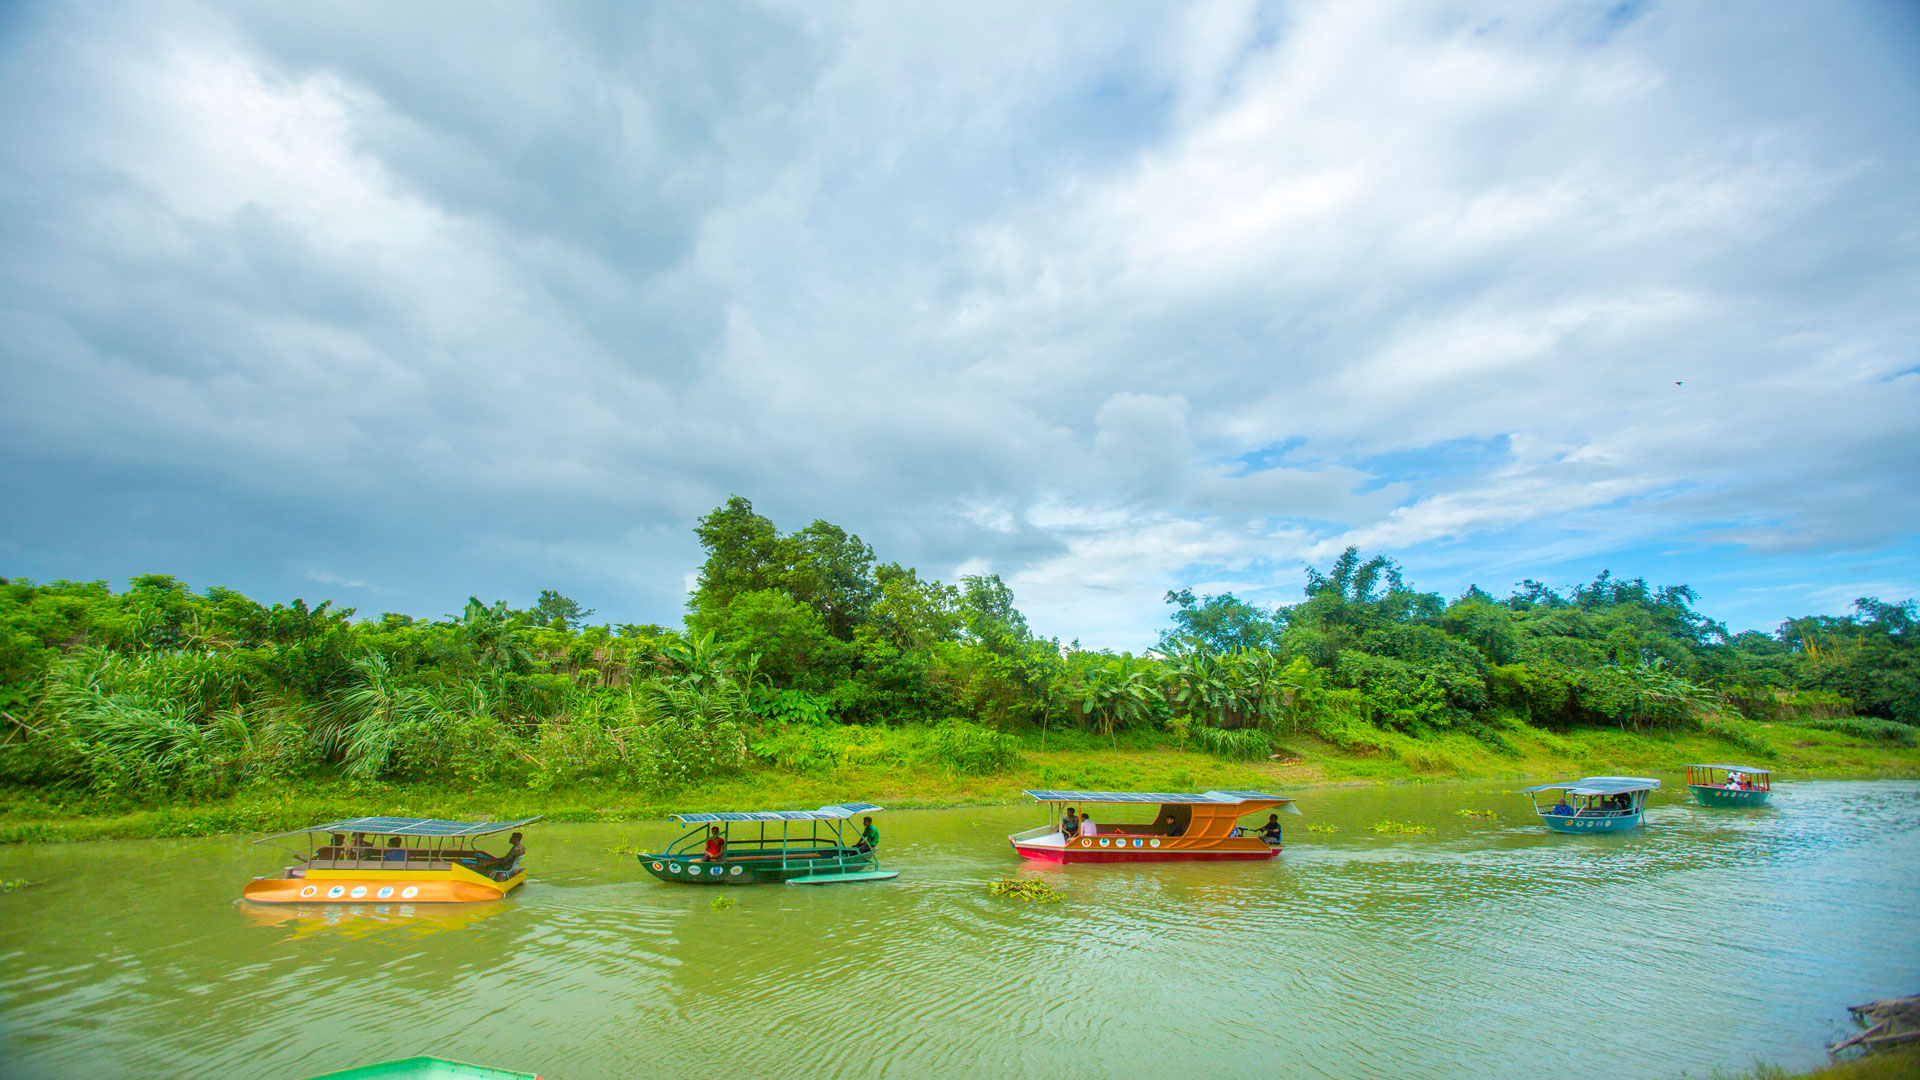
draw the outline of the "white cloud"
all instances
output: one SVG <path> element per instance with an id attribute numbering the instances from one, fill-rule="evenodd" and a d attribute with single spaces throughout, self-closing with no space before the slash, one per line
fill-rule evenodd
<path id="1" fill-rule="evenodd" d="M 930 573 L 1004 572 L 1042 632 L 1137 648 L 1163 620 L 1160 593 L 1196 581 L 1290 594 L 1301 564 L 1357 542 L 1452 583 L 1482 568 L 1634 557 L 1687 574 L 1690 550 L 1804 561 L 1803 602 L 1915 577 L 1914 367 L 1920 207 L 1920 79 L 1879 8 L 1768 9 L 1732 25 L 1708 12 L 1654 5 L 1623 24 L 1610 4 L 1425 6 L 1221 4 L 1170 8 L 848 8 L 505 10 L 489 13 L 180 5 L 117 18 L 49 8 L 0 49 L 0 389 L 19 407 L 0 449 L 43 507 L 10 525 L 1 549 L 51 578 L 66 547 L 37 529 L 74 489 L 199 488 L 262 531 L 317 545 L 313 565 L 360 565 L 421 611 L 555 584 L 620 620 L 674 618 L 699 514 L 738 491 L 791 528 L 824 516 Z M 118 495 L 93 505 L 98 562 L 115 559 Z M 1855 574 L 1836 552 L 1883 560 Z M 182 559 L 212 559 L 180 532 Z"/>

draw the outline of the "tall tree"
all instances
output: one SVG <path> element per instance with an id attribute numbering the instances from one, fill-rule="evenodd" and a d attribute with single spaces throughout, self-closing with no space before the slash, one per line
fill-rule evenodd
<path id="1" fill-rule="evenodd" d="M 594 613 L 593 609 L 584 608 L 576 601 L 551 590 L 542 590 L 536 603 L 528 613 L 531 621 L 555 629 L 576 630 L 586 618 Z"/>
<path id="2" fill-rule="evenodd" d="M 1279 614 L 1269 612 L 1237 598 L 1230 593 L 1196 597 L 1191 589 L 1166 592 L 1165 601 L 1178 607 L 1172 615 L 1175 629 L 1162 633 L 1162 647 L 1178 639 L 1195 640 L 1215 652 L 1225 652 L 1238 648 L 1268 648 L 1276 641 L 1284 620 Z"/>
<path id="3" fill-rule="evenodd" d="M 814 520 L 809 526 L 779 541 L 777 546 L 783 563 L 780 585 L 796 600 L 810 606 L 821 615 L 830 633 L 842 640 L 851 640 L 855 628 L 866 620 L 880 591 L 874 575 L 875 557 L 871 547 L 839 527 L 822 520 Z"/>
<path id="4" fill-rule="evenodd" d="M 777 584 L 782 570 L 778 532 L 771 521 L 755 512 L 750 501 L 735 494 L 725 504 L 700 519 L 695 533 L 707 555 L 688 606 L 695 611 L 724 608 L 734 597 L 742 593 L 766 589 Z"/>

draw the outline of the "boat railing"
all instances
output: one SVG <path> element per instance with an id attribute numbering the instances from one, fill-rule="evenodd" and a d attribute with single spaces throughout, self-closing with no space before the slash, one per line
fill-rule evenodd
<path id="1" fill-rule="evenodd" d="M 1059 833 L 1062 829 L 1058 823 L 1053 823 L 1030 829 L 1013 835 L 1009 838 L 1015 842 L 1036 840 L 1051 834 Z"/>
<path id="2" fill-rule="evenodd" d="M 423 870 L 442 871 L 465 859 L 432 858 L 410 854 L 407 860 L 389 860 L 382 858 L 343 858 L 317 857 L 304 864 L 307 868 L 346 870 Z M 482 858 L 487 857 L 477 852 L 466 858 Z"/>

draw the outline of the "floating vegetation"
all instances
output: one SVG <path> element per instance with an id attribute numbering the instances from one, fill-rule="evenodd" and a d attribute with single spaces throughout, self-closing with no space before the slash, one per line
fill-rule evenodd
<path id="1" fill-rule="evenodd" d="M 1015 897 L 1024 901 L 1050 904 L 1064 902 L 1065 895 L 1044 881 L 1003 879 L 993 883 L 990 887 L 990 895 L 997 897 Z"/>
<path id="2" fill-rule="evenodd" d="M 736 901 L 732 896 L 715 896 L 711 901 L 710 905 L 713 910 L 718 911 L 727 909 L 735 906 Z"/>
<path id="3" fill-rule="evenodd" d="M 1330 834 L 1336 833 L 1340 831 L 1338 827 L 1333 825 L 1317 824 L 1309 824 L 1307 827 L 1308 831 L 1313 833 Z"/>
<path id="4" fill-rule="evenodd" d="M 1427 834 L 1432 831 L 1430 827 L 1409 823 L 1389 821 L 1382 821 L 1372 826 L 1372 832 L 1389 835 L 1420 835 Z"/>
<path id="5" fill-rule="evenodd" d="M 1464 809 L 1457 810 L 1457 814 L 1462 817 L 1486 819 L 1492 819 L 1497 816 L 1495 811 L 1489 810 Z"/>
<path id="6" fill-rule="evenodd" d="M 606 851 L 609 854 L 620 855 L 638 855 L 642 853 L 641 849 L 637 845 L 631 844 L 623 844 L 607 848 Z"/>
<path id="7" fill-rule="evenodd" d="M 39 883 L 24 879 L 7 879 L 0 881 L 0 892 L 9 892 L 18 889 L 29 887 Z"/>

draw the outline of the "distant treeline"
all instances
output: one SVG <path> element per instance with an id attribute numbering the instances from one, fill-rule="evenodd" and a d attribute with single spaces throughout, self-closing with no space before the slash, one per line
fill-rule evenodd
<path id="1" fill-rule="evenodd" d="M 593 611 L 550 590 L 525 609 L 471 599 L 461 614 L 431 621 L 393 614 L 360 621 L 329 603 L 263 605 L 224 587 L 197 593 L 169 575 L 143 575 L 117 594 L 104 583 L 0 582 L 0 782 L 140 796 L 222 794 L 243 783 L 308 775 L 548 784 L 601 780 L 665 789 L 761 763 L 804 771 L 849 754 L 851 725 L 910 728 L 895 744 L 945 768 L 976 772 L 1009 766 L 1028 733 L 1071 726 L 1109 736 L 1147 731 L 1230 758 L 1264 758 L 1284 739 L 1309 735 L 1354 750 L 1445 732 L 1467 733 L 1498 749 L 1518 727 L 1711 730 L 1759 754 L 1767 748 L 1748 721 L 1788 721 L 1911 745 L 1920 721 L 1920 669 L 1912 643 L 1915 603 L 1860 599 L 1849 616 L 1790 619 L 1773 634 L 1734 634 L 1697 611 L 1692 589 L 1602 575 L 1564 594 L 1530 579 L 1504 599 L 1475 588 L 1450 601 L 1407 585 L 1394 561 L 1349 550 L 1325 571 L 1309 570 L 1302 603 L 1265 609 L 1232 596 L 1169 592 L 1170 626 L 1147 655 L 1092 651 L 1034 636 L 1005 582 L 989 574 L 946 585 L 877 556 L 860 538 L 822 520 L 785 536 L 737 496 L 698 522 L 705 559 L 683 626 L 588 624 Z"/>

